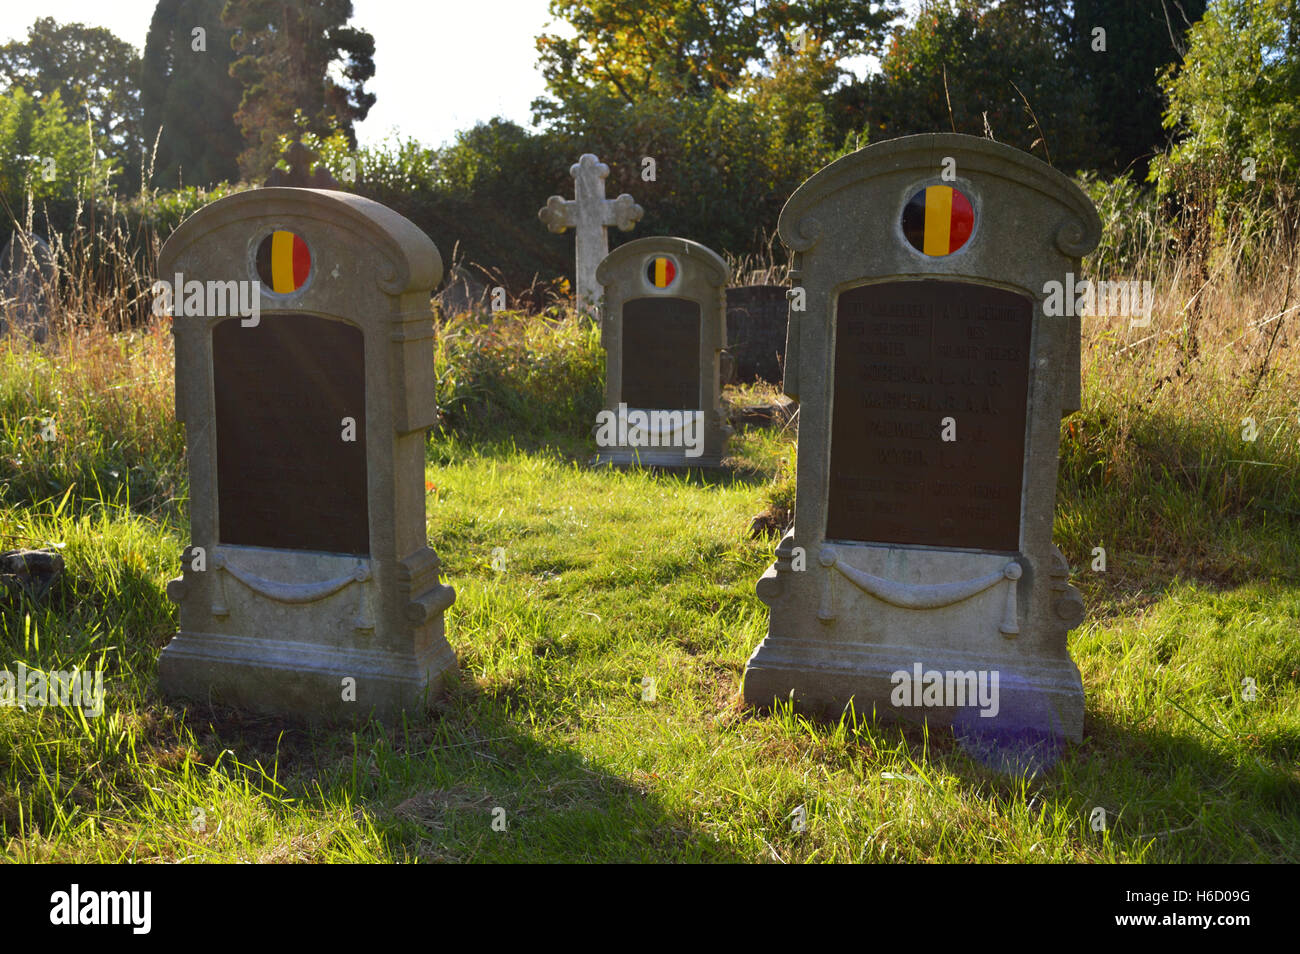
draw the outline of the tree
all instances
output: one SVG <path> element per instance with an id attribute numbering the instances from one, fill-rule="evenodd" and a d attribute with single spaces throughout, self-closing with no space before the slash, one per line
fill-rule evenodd
<path id="1" fill-rule="evenodd" d="M 1166 161 L 1153 169 L 1163 188 L 1196 169 L 1221 168 L 1222 190 L 1235 195 L 1254 188 L 1254 178 L 1294 182 L 1300 162 L 1300 5 L 1294 0 L 1213 0 L 1202 19 L 1189 31 L 1190 46 L 1180 69 L 1169 69 L 1161 80 L 1170 105 L 1164 118 L 1165 127 L 1184 134 Z"/>
<path id="2" fill-rule="evenodd" d="M 89 117 L 95 143 L 124 175 L 131 169 L 138 169 L 141 153 L 141 108 L 137 82 L 139 59 L 135 48 L 106 29 L 77 23 L 60 24 L 50 17 L 37 19 L 28 30 L 26 41 L 15 40 L 0 46 L 0 79 L 10 91 L 21 88 L 43 103 L 57 94 L 64 116 L 74 122 L 83 122 Z"/>
<path id="3" fill-rule="evenodd" d="M 374 39 L 368 32 L 345 25 L 352 15 L 352 0 L 229 0 L 223 13 L 224 21 L 234 29 L 233 47 L 239 55 L 230 70 L 245 88 L 236 117 L 246 144 L 239 160 L 241 169 L 249 179 L 263 177 L 276 162 L 279 136 L 299 128 L 294 116 L 301 114 L 306 130 L 324 138 L 339 130 L 355 147 L 354 123 L 365 118 L 376 97 L 364 90 L 364 83 L 374 75 Z"/>
<path id="4" fill-rule="evenodd" d="M 860 0 L 669 0 L 656 4 L 622 0 L 551 0 L 551 12 L 574 26 L 576 38 L 545 34 L 536 41 L 550 96 L 533 102 L 535 117 L 547 123 L 548 158 L 541 178 L 563 193 L 572 187 L 566 170 L 579 153 L 594 152 L 610 165 L 609 194 L 627 191 L 645 200 L 647 214 L 637 234 L 689 234 L 703 242 L 739 254 L 763 254 L 785 197 L 837 152 L 826 112 L 826 95 L 841 80 L 843 59 L 876 50 L 887 26 L 897 15 L 898 3 L 865 3 Z M 459 144 L 485 156 L 496 154 L 497 145 L 480 136 Z M 640 179 L 644 157 L 656 160 L 658 179 Z"/>
<path id="5" fill-rule="evenodd" d="M 231 45 L 232 31 L 221 22 L 220 16 L 225 0 L 160 0 L 154 13 L 145 45 L 141 74 L 141 96 L 144 113 L 144 147 L 154 170 L 153 183 L 171 188 L 183 185 L 207 186 L 237 179 L 241 138 L 234 118 L 243 89 L 229 71 L 235 58 Z"/>
<path id="6" fill-rule="evenodd" d="M 69 204 L 79 197 L 106 191 L 114 160 L 97 161 L 93 142 L 84 124 L 69 118 L 57 90 L 35 101 L 21 86 L 0 95 L 0 199 L 6 212 L 21 220 L 21 211 L 29 194 L 37 203 L 64 200 Z"/>
<path id="7" fill-rule="evenodd" d="M 1170 142 L 1161 120 L 1167 105 L 1158 77 L 1169 66 L 1179 63 L 1187 44 L 1187 31 L 1205 12 L 1206 0 L 1166 0 L 1162 3 L 1134 3 L 1130 0 L 1074 0 L 1072 19 L 1066 21 L 1064 34 L 1073 73 L 1090 94 L 1092 119 L 1099 135 L 1098 160 L 1116 173 L 1132 168 L 1139 181 L 1145 178 L 1151 156 Z M 1105 49 L 1099 49 L 1104 38 Z"/>
<path id="8" fill-rule="evenodd" d="M 570 164 L 582 153 L 593 152 L 612 167 L 606 186 L 609 196 L 627 191 L 646 206 L 646 217 L 637 225 L 636 235 L 671 234 L 688 235 L 712 247 L 740 254 L 760 254 L 774 229 L 782 204 L 800 183 L 835 156 L 821 103 L 812 102 L 799 111 L 774 98 L 745 98 L 715 90 L 689 97 L 649 95 L 630 105 L 604 91 L 590 90 L 546 131 L 553 145 L 545 178 L 556 193 L 571 194 Z M 655 179 L 643 179 L 643 157 L 655 159 Z"/>
<path id="9" fill-rule="evenodd" d="M 816 44 L 838 59 L 873 51 L 899 10 L 894 3 L 868 4 L 853 0 L 664 0 L 654 5 L 635 0 L 551 0 L 550 13 L 569 22 L 578 34 L 573 39 L 547 33 L 536 40 L 543 72 L 552 100 L 539 99 L 533 106 L 539 117 L 554 118 L 589 91 L 632 104 L 645 97 L 698 95 L 709 90 L 728 92 L 771 66 L 775 60 Z"/>
<path id="10" fill-rule="evenodd" d="M 1068 169 L 1092 166 L 1097 156 L 1088 94 L 1071 75 L 1057 33 L 1061 22 L 1049 3 L 993 5 L 989 0 L 957 0 L 926 5 L 912 24 L 896 29 L 882 63 L 881 73 L 836 92 L 836 120 L 841 129 L 855 120 L 869 139 L 888 138 L 914 133 L 954 131 L 995 137 Z"/>

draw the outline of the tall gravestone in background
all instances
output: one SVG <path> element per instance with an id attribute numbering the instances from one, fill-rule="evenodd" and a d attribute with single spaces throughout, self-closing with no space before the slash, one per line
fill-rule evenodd
<path id="1" fill-rule="evenodd" d="M 734 359 L 735 379 L 744 383 L 759 381 L 780 384 L 782 380 L 782 369 L 788 322 L 787 287 L 779 285 L 765 284 L 735 287 L 726 289 L 728 350 Z"/>
<path id="2" fill-rule="evenodd" d="M 575 301 L 579 309 L 596 307 L 603 292 L 597 274 L 597 267 L 609 252 L 607 228 L 616 226 L 623 231 L 630 231 L 645 213 L 629 194 L 621 194 L 615 199 L 605 198 L 605 182 L 610 168 L 593 154 L 585 154 L 569 168 L 575 182 L 575 199 L 567 200 L 557 195 L 550 196 L 538 216 L 551 232 L 562 233 L 572 227 L 575 232 Z"/>
<path id="3" fill-rule="evenodd" d="M 187 425 L 192 543 L 167 594 L 180 605 L 180 632 L 161 653 L 160 684 L 168 694 L 312 718 L 387 717 L 419 705 L 457 662 L 444 636 L 443 612 L 454 602 L 454 590 L 440 581 L 438 556 L 426 543 L 424 463 L 425 431 L 435 421 L 432 326 L 428 295 L 440 278 L 441 260 L 432 242 L 408 220 L 378 203 L 338 191 L 276 187 L 235 194 L 200 210 L 171 235 L 160 254 L 160 279 L 175 286 L 176 416 Z M 259 315 L 236 315 L 229 294 L 260 281 Z"/>
<path id="4" fill-rule="evenodd" d="M 757 589 L 771 609 L 769 633 L 753 653 L 744 676 L 744 699 L 759 706 L 793 697 L 799 707 L 837 712 L 851 700 L 857 710 L 947 721 L 999 733 L 1081 738 L 1084 703 L 1079 673 L 1067 652 L 1067 632 L 1083 618 L 1082 600 L 1068 582 L 1068 565 L 1052 541 L 1061 416 L 1080 407 L 1079 319 L 1044 316 L 1045 282 L 1062 280 L 1099 241 L 1100 223 L 1091 202 L 1067 177 L 1020 151 L 989 140 L 939 133 L 881 142 L 840 159 L 808 179 L 787 202 L 778 221 L 781 238 L 792 251 L 793 298 L 786 353 L 785 391 L 801 403 L 795 523 Z M 975 704 L 973 678 L 995 698 Z"/>
<path id="5" fill-rule="evenodd" d="M 599 462 L 677 467 L 715 467 L 721 464 L 731 430 L 722 409 L 719 376 L 720 353 L 726 347 L 725 288 L 731 270 L 717 254 L 696 242 L 674 237 L 650 237 L 623 244 L 601 262 L 596 274 L 604 289 L 601 329 L 606 355 L 606 403 L 596 430 Z"/>

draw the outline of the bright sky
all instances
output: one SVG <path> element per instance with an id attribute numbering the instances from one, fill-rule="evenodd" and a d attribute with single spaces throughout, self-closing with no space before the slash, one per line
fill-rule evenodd
<path id="1" fill-rule="evenodd" d="M 498 115 L 530 126 L 532 100 L 546 91 L 537 64 L 534 37 L 543 32 L 573 35 L 567 24 L 550 19 L 547 0 L 353 0 L 354 15 L 351 23 L 368 31 L 376 40 L 376 75 L 365 87 L 378 97 L 366 120 L 356 128 L 363 145 L 380 140 L 395 129 L 428 145 L 440 145 L 451 140 L 455 133 Z M 0 42 L 25 38 L 28 25 L 41 16 L 107 28 L 142 51 L 156 1 L 152 0 L 45 0 L 37 7 L 7 0 L 0 7 Z M 866 69 L 866 62 L 844 64 L 860 74 Z M 912 10 L 917 0 L 906 0 L 906 6 Z"/>

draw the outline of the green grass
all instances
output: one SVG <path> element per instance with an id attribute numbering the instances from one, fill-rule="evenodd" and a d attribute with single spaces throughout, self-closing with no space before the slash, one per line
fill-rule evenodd
<path id="1" fill-rule="evenodd" d="M 744 661 L 766 631 L 767 611 L 753 593 L 776 540 L 749 536 L 753 515 L 789 498 L 793 431 L 746 430 L 733 441 L 734 467 L 719 476 L 586 469 L 585 427 L 564 422 L 593 392 L 590 330 L 558 326 L 529 333 L 560 339 L 563 356 L 522 372 L 519 341 L 486 341 L 476 364 L 442 356 L 440 387 L 463 397 L 428 450 L 428 533 L 458 594 L 446 627 L 461 664 L 448 694 L 432 714 L 395 727 L 326 731 L 226 710 L 176 706 L 156 694 L 157 655 L 176 627 L 165 589 L 187 540 L 183 481 L 169 412 L 166 338 L 120 341 L 69 357 L 11 354 L 0 362 L 0 545 L 60 545 L 68 572 L 42 601 L 0 597 L 0 668 L 104 669 L 109 705 L 99 719 L 70 710 L 0 708 L 0 844 L 9 861 L 870 861 L 1223 862 L 1300 860 L 1300 522 L 1293 517 L 1296 484 L 1240 468 L 1234 432 L 1156 407 L 1143 416 L 1090 379 L 1083 412 L 1066 429 L 1056 530 L 1090 610 L 1069 644 L 1085 680 L 1086 738 L 1031 780 L 994 773 L 967 754 L 945 729 L 903 727 L 863 714 L 821 724 L 787 711 L 757 716 L 736 703 Z M 1277 470 L 1294 463 L 1296 434 L 1280 426 L 1248 451 Z M 528 410 L 559 379 L 572 383 L 563 406 Z M 35 424 L 47 412 L 59 415 L 61 442 L 40 442 Z M 1100 541 L 1108 548 L 1107 573 L 1091 572 L 1089 550 Z M 1092 831 L 1088 819 L 1096 807 L 1107 811 L 1107 830 Z M 112 388 L 135 382 L 137 399 L 123 403 Z M 654 680 L 655 700 L 642 700 L 645 679 Z M 807 829 L 792 830 L 801 805 Z"/>
<path id="2" fill-rule="evenodd" d="M 1178 583 L 1138 616 L 1085 624 L 1071 639 L 1089 698 L 1086 739 L 1031 782 L 998 776 L 971 760 L 942 733 L 861 721 L 817 725 L 789 712 L 758 718 L 735 705 L 744 660 L 765 631 L 766 616 L 752 586 L 770 558 L 771 541 L 752 541 L 745 531 L 766 490 L 760 480 L 587 470 L 560 455 L 448 443 L 432 447 L 429 531 L 459 595 L 446 624 L 460 659 L 460 679 L 434 715 L 390 731 L 373 724 L 355 733 L 304 729 L 234 713 L 176 709 L 155 695 L 156 654 L 174 624 L 162 586 L 178 565 L 179 530 L 109 503 L 72 517 L 50 505 L 3 512 L 2 533 L 64 544 L 68 582 L 42 606 L 6 605 L 2 652 L 7 665 L 105 668 L 110 708 L 98 721 L 57 710 L 0 709 L 0 816 L 7 857 L 14 860 L 290 860 L 1295 861 L 1300 840 L 1300 679 L 1300 583 L 1246 586 L 1220 592 Z M 1088 814 L 1099 805 L 1111 816 L 1105 833 L 1090 831 Z M 1257 699 L 1243 703 L 1239 686 L 1246 675 L 1257 680 Z M 808 828 L 793 832 L 791 812 L 803 805 Z M 656 701 L 641 701 L 646 677 L 655 679 Z M 505 549 L 505 571 L 491 567 L 495 547 Z M 504 809 L 505 832 L 492 828 L 496 808 Z"/>

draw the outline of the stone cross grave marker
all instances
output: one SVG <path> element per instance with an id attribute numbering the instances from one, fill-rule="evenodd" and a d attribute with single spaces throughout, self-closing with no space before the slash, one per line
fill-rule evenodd
<path id="1" fill-rule="evenodd" d="M 569 201 L 557 195 L 549 197 L 546 204 L 539 212 L 539 217 L 552 233 L 561 233 L 570 228 L 575 229 L 576 303 L 580 310 L 598 305 L 602 290 L 596 274 L 597 267 L 609 252 L 607 227 L 616 226 L 623 231 L 630 231 L 644 214 L 644 209 L 625 193 L 612 200 L 605 197 L 605 181 L 610 169 L 593 154 L 584 154 L 569 170 L 575 181 L 575 198 Z"/>
<path id="2" fill-rule="evenodd" d="M 1062 280 L 1099 241 L 1100 223 L 1092 203 L 1070 179 L 1021 151 L 985 139 L 934 133 L 881 142 L 842 158 L 816 173 L 791 196 L 779 218 L 779 235 L 794 254 L 784 389 L 801 403 L 795 523 L 756 589 L 771 611 L 769 632 L 746 664 L 744 698 L 761 707 L 793 697 L 799 707 L 838 713 L 851 699 L 858 713 L 879 712 L 954 724 L 983 738 L 1081 738 L 1084 704 L 1080 676 L 1067 651 L 1066 635 L 1085 615 L 1065 558 L 1052 541 L 1061 416 L 1080 407 L 1079 318 L 1045 316 L 1046 283 Z"/>
<path id="3" fill-rule="evenodd" d="M 626 243 L 607 255 L 595 273 L 605 289 L 601 329 L 606 355 L 606 401 L 595 431 L 599 463 L 676 467 L 720 467 L 731 431 L 722 408 L 719 375 L 720 352 L 726 347 L 725 289 L 731 271 L 723 259 L 703 245 L 681 238 L 651 237 Z"/>
<path id="4" fill-rule="evenodd" d="M 53 308 L 56 271 L 54 255 L 46 242 L 38 235 L 15 231 L 0 254 L 0 335 L 13 330 L 39 341 L 44 341 L 48 333 L 49 315 Z"/>
<path id="5" fill-rule="evenodd" d="M 439 280 L 442 262 L 433 243 L 413 223 L 378 203 L 340 191 L 270 186 L 233 195 L 203 208 L 173 232 L 160 253 L 160 287 L 171 299 L 176 350 L 176 414 L 186 427 L 189 454 L 191 543 L 182 556 L 182 575 L 168 584 L 168 595 L 180 605 L 180 631 L 159 658 L 160 681 L 167 694 L 314 719 L 392 718 L 436 693 L 457 660 L 445 638 L 443 615 L 456 596 L 440 579 L 440 559 L 426 543 L 424 453 L 426 429 L 435 422 L 431 290 Z"/>

